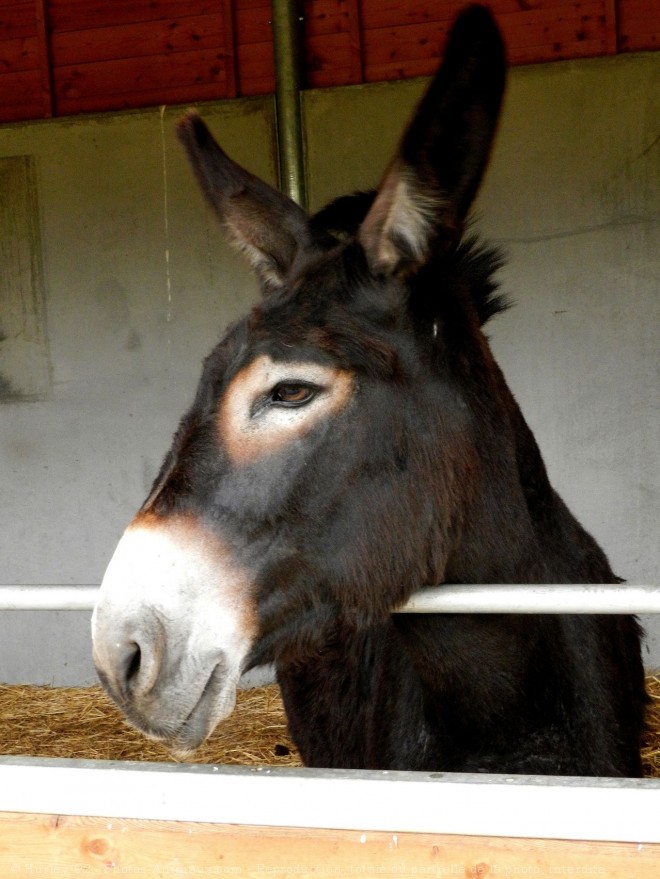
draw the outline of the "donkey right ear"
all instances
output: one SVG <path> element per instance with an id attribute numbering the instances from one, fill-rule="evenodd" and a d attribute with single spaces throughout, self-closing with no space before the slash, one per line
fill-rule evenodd
<path id="1" fill-rule="evenodd" d="M 205 197 L 228 232 L 230 239 L 248 258 L 267 291 L 281 286 L 297 254 L 309 241 L 308 218 L 305 212 L 293 201 L 244 169 L 228 157 L 215 140 L 206 125 L 195 111 L 189 111 L 180 122 L 177 131 Z"/>
<path id="2" fill-rule="evenodd" d="M 414 271 L 426 262 L 434 248 L 445 248 L 460 238 L 465 219 L 478 188 L 487 163 L 499 113 L 504 88 L 506 68 L 503 41 L 490 12 L 484 7 L 472 6 L 458 17 L 449 35 L 443 61 L 421 102 L 405 134 L 398 151 L 382 182 L 374 203 L 358 233 L 372 271 L 377 274 L 405 274 Z"/>

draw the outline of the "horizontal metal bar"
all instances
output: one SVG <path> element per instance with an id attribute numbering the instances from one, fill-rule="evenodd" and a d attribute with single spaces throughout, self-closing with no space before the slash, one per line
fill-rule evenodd
<path id="1" fill-rule="evenodd" d="M 660 613 L 660 586 L 621 584 L 611 585 L 517 585 L 499 585 L 443 585 L 439 587 L 423 589 L 413 595 L 406 605 L 399 609 L 398 613 L 450 613 L 593 614 L 632 614 Z"/>
<path id="2" fill-rule="evenodd" d="M 660 842 L 660 779 L 613 779 L 378 771 L 357 771 L 104 762 L 0 756 L 0 811 L 114 818 L 125 818 L 353 830 L 360 832 L 379 831 L 632 842 L 638 844 Z M 126 795 L 139 790 L 139 796 Z"/>
<path id="3" fill-rule="evenodd" d="M 608 585 L 577 584 L 539 585 L 456 585 L 444 584 L 438 587 L 425 588 L 417 592 L 397 613 L 468 613 L 619 614 L 623 613 L 646 614 L 660 613 L 660 586 L 625 584 Z M 91 585 L 67 586 L 60 585 L 38 586 L 14 586 L 0 586 L 0 610 L 66 610 L 85 611 L 93 609 L 99 588 Z"/>
<path id="4" fill-rule="evenodd" d="M 88 585 L 78 585 L 74 586 L 54 585 L 26 586 L 8 585 L 0 587 L 0 611 L 15 610 L 32 611 L 36 610 L 75 611 L 91 611 L 95 604 L 98 593 L 98 586 Z"/>

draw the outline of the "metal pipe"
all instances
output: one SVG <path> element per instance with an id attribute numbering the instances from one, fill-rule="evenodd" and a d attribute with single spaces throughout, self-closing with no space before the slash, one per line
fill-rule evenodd
<path id="1" fill-rule="evenodd" d="M 423 589 L 413 595 L 406 605 L 398 609 L 397 613 L 494 613 L 595 614 L 660 613 L 660 586 L 626 584 L 612 585 L 443 585 L 439 587 Z M 99 587 L 87 585 L 74 586 L 0 586 L 0 610 L 93 610 Z"/>
<path id="2" fill-rule="evenodd" d="M 397 613 L 508 613 L 531 614 L 625 614 L 660 613 L 660 586 L 623 584 L 611 585 L 565 585 L 499 585 L 446 585 L 419 590 Z"/>
<path id="3" fill-rule="evenodd" d="M 301 107 L 302 69 L 302 18 L 297 0 L 272 0 L 272 18 L 276 88 L 276 114 L 280 183 L 280 188 L 302 207 L 306 207 L 306 198 Z"/>
<path id="4" fill-rule="evenodd" d="M 59 585 L 37 586 L 24 586 L 10 585 L 0 587 L 0 611 L 13 610 L 24 610 L 89 611 L 93 609 L 98 592 L 98 586 L 86 585 L 69 586 Z"/>

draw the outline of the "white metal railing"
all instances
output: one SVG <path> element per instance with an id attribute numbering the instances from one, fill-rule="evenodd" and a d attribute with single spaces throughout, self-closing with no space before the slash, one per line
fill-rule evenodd
<path id="1" fill-rule="evenodd" d="M 556 614 L 561 613 L 584 614 L 660 613 L 660 586 L 629 584 L 603 585 L 517 585 L 454 585 L 444 584 L 440 587 L 426 588 L 415 593 L 407 603 L 396 612 L 403 613 L 535 613 Z M 86 585 L 69 586 L 57 585 L 23 586 L 0 586 L 0 610 L 42 610 L 85 611 L 93 609 L 98 591 L 98 586 Z"/>

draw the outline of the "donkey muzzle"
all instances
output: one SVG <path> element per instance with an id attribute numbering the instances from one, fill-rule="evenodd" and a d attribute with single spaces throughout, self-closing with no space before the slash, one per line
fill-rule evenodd
<path id="1" fill-rule="evenodd" d="M 151 515 L 138 517 L 125 532 L 106 571 L 92 619 L 94 662 L 103 685 L 132 724 L 149 736 L 166 741 L 178 751 L 188 752 L 198 746 L 233 708 L 238 680 L 256 634 L 255 613 L 249 599 L 250 583 L 221 542 L 203 526 L 189 519 L 157 519 Z"/>

